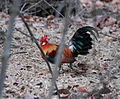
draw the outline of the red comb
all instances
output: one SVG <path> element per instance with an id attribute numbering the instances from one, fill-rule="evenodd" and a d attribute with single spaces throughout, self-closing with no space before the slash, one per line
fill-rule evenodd
<path id="1" fill-rule="evenodd" d="M 41 37 L 40 42 L 41 42 L 47 39 L 47 35 L 43 35 L 45 36 Z"/>

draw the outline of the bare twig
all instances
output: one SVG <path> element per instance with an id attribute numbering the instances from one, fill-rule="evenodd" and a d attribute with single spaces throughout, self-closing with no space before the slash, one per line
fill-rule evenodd
<path id="1" fill-rule="evenodd" d="M 6 39 L 4 47 L 4 54 L 2 58 L 2 66 L 0 76 L 0 99 L 1 99 L 2 95 L 3 86 L 5 79 L 6 71 L 8 67 L 8 61 L 10 53 L 11 43 L 13 34 L 12 34 L 15 21 L 15 16 L 16 18 L 19 8 L 20 0 L 15 0 L 14 5 L 12 9 L 13 13 L 11 15 L 9 23 L 8 30 L 6 35 Z"/>
<path id="2" fill-rule="evenodd" d="M 30 12 L 26 13 L 30 15 L 35 14 L 41 11 L 41 9 L 33 12 L 28 13 Z"/>
<path id="3" fill-rule="evenodd" d="M 23 32 L 17 28 L 14 28 L 22 34 L 26 36 L 31 38 L 31 36 L 26 33 Z"/>
<path id="4" fill-rule="evenodd" d="M 53 9 L 60 15 L 64 18 L 64 16 L 57 10 L 50 4 L 45 0 L 43 1 L 47 4 Z"/>
<path id="5" fill-rule="evenodd" d="M 37 5 L 43 1 L 44 0 L 40 0 L 40 1 L 31 6 L 22 12 L 20 13 L 25 13 L 26 12 Z"/>
<path id="6" fill-rule="evenodd" d="M 29 27 L 24 18 L 22 14 L 20 14 L 20 16 L 22 19 L 22 20 L 24 23 L 29 32 L 29 33 L 31 36 L 31 38 L 35 43 L 43 55 L 44 58 L 46 62 L 50 72 L 53 78 L 53 73 L 49 63 L 44 53 L 36 39 L 32 33 Z M 58 88 L 56 82 L 54 80 L 54 84 L 56 88 L 58 95 L 59 99 L 60 98 L 59 91 L 58 93 Z"/>
<path id="7" fill-rule="evenodd" d="M 58 70 L 60 67 L 62 56 L 64 45 L 65 40 L 65 36 L 67 32 L 69 21 L 70 18 L 69 17 L 71 9 L 71 4 L 72 4 L 70 0 L 69 0 L 69 4 L 70 4 L 68 8 L 67 9 L 65 17 L 65 23 L 63 32 L 60 45 L 58 50 L 57 57 L 55 64 L 55 66 L 53 67 L 55 67 L 53 72 L 54 74 L 52 80 L 51 85 L 49 89 L 48 99 L 51 99 L 52 95 L 54 88 L 53 90 L 54 86 L 53 88 L 54 84 L 54 83 L 58 77 L 59 73 L 59 70 Z M 67 2 L 66 3 L 67 5 Z"/>
<path id="8" fill-rule="evenodd" d="M 105 34 L 101 32 L 98 32 L 101 34 L 105 36 L 111 37 L 117 40 L 120 40 L 120 38 L 119 37 L 115 37 L 107 34 Z"/>
<path id="9" fill-rule="evenodd" d="M 65 2 L 63 0 L 58 6 L 56 10 L 54 11 L 56 11 L 55 14 L 56 17 L 59 17 L 61 15 L 64 19 L 64 16 L 60 13 L 64 7 L 65 6 Z"/>
<path id="10" fill-rule="evenodd" d="M 21 13 L 26 5 L 26 3 L 23 3 L 25 4 L 21 7 L 20 11 Z"/>
<path id="11" fill-rule="evenodd" d="M 50 13 L 45 9 L 42 7 L 41 6 L 41 5 L 38 7 L 42 8 L 38 10 L 33 12 L 34 11 L 30 12 L 27 12 L 27 14 L 33 14 L 37 13 L 41 11 L 41 9 L 47 13 L 48 14 Z"/>
<path id="12" fill-rule="evenodd" d="M 14 28 L 22 34 L 30 38 L 32 37 L 26 33 L 23 32 L 17 28 Z M 38 41 L 40 40 L 38 39 L 34 38 Z"/>
<path id="13" fill-rule="evenodd" d="M 24 51 L 21 52 L 17 52 L 11 53 L 9 54 L 9 58 L 13 55 L 20 54 L 28 53 Z M 3 58 L 1 57 L 0 57 L 1 60 Z"/>
<path id="14" fill-rule="evenodd" d="M 23 54 L 28 52 L 25 51 L 21 51 L 23 52 L 15 52 L 10 54 L 10 56 L 18 54 Z"/>
<path id="15" fill-rule="evenodd" d="M 7 14 L 8 12 L 8 0 L 5 0 L 5 10 Z"/>

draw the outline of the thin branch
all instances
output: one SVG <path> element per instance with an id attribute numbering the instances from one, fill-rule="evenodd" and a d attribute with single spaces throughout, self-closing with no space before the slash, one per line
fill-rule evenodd
<path id="1" fill-rule="evenodd" d="M 63 1 L 58 5 L 57 9 L 55 10 L 56 12 L 55 12 L 55 16 L 58 17 L 61 15 L 64 18 L 64 16 L 60 12 L 61 12 L 65 5 L 65 2 Z M 59 14 L 60 13 L 60 14 Z"/>
<path id="2" fill-rule="evenodd" d="M 41 9 L 33 12 L 28 13 L 30 12 L 26 13 L 30 15 L 35 14 L 41 11 Z"/>
<path id="3" fill-rule="evenodd" d="M 40 0 L 40 1 L 31 6 L 22 12 L 20 13 L 25 13 L 26 12 L 37 5 L 43 1 L 44 0 Z"/>
<path id="4" fill-rule="evenodd" d="M 23 54 L 28 52 L 23 51 L 22 52 L 18 52 L 10 53 L 9 58 L 13 55 L 19 54 Z M 1 57 L 0 57 L 1 60 L 3 58 Z"/>
<path id="5" fill-rule="evenodd" d="M 6 39 L 4 47 L 4 54 L 2 58 L 2 66 L 0 76 L 0 99 L 2 98 L 2 92 L 5 79 L 6 73 L 6 71 L 8 67 L 8 63 L 10 52 L 11 45 L 12 39 L 13 33 L 12 35 L 15 21 L 15 19 L 19 10 L 19 5 L 21 0 L 15 0 L 12 10 L 13 12 L 11 15 L 9 23 L 8 30 L 6 35 Z"/>
<path id="6" fill-rule="evenodd" d="M 61 41 L 57 54 L 57 58 L 55 64 L 55 66 L 53 67 L 55 67 L 53 72 L 54 74 L 52 80 L 51 85 L 49 89 L 48 99 L 51 99 L 52 95 L 54 88 L 53 90 L 54 86 L 53 88 L 54 84 L 54 83 L 58 77 L 59 73 L 59 70 L 58 69 L 60 68 L 62 56 L 64 45 L 65 40 L 65 36 L 67 32 L 69 22 L 70 18 L 69 16 L 70 14 L 71 8 L 71 4 L 72 4 L 70 0 L 68 1 L 70 2 L 66 2 L 66 4 L 69 3 L 69 7 L 67 9 L 65 17 L 65 23 L 62 36 Z"/>
<path id="7" fill-rule="evenodd" d="M 22 12 L 27 3 L 23 3 L 25 4 L 21 7 L 20 12 Z"/>
<path id="8" fill-rule="evenodd" d="M 82 16 L 88 8 L 90 6 L 87 6 L 84 8 L 79 12 L 78 11 L 78 15 Z"/>
<path id="9" fill-rule="evenodd" d="M 32 37 L 26 33 L 23 32 L 17 28 L 14 28 L 22 34 L 30 38 Z M 40 40 L 38 39 L 34 38 L 38 41 Z"/>
<path id="10" fill-rule="evenodd" d="M 57 10 L 50 4 L 45 0 L 43 1 L 53 9 L 64 18 L 64 16 Z"/>
<path id="11" fill-rule="evenodd" d="M 24 54 L 28 52 L 25 51 L 21 51 L 23 52 L 15 52 L 10 54 L 10 56 L 18 54 Z"/>
<path id="12" fill-rule="evenodd" d="M 43 55 L 44 58 L 46 62 L 50 72 L 52 76 L 53 79 L 53 73 L 49 63 L 42 49 L 37 41 L 29 27 L 24 18 L 22 14 L 20 12 L 20 16 L 25 25 L 29 32 L 29 34 L 32 36 L 30 38 L 34 41 L 37 46 Z M 58 95 L 59 99 L 60 98 L 60 94 L 59 94 L 57 85 L 55 81 L 54 80 L 54 84 L 56 88 Z"/>
<path id="13" fill-rule="evenodd" d="M 101 34 L 105 36 L 111 37 L 115 39 L 120 41 L 120 40 L 119 36 L 118 38 L 107 34 L 105 34 L 101 32 L 98 32 Z"/>

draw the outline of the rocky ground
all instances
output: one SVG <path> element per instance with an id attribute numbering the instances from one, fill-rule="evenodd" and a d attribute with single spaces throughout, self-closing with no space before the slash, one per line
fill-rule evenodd
<path id="1" fill-rule="evenodd" d="M 63 64 L 62 66 L 64 70 L 60 72 L 60 74 L 57 80 L 57 84 L 62 97 L 71 97 L 76 99 L 75 97 L 89 94 L 93 92 L 94 93 L 93 97 L 89 96 L 93 99 L 110 99 L 110 97 L 114 97 L 112 99 L 120 99 L 120 26 L 119 22 L 115 19 L 111 17 L 106 18 L 102 16 L 98 16 L 96 23 L 98 27 L 98 31 L 110 36 L 106 36 L 102 34 L 99 34 L 98 41 L 94 40 L 93 43 L 94 43 L 93 47 L 88 55 L 84 56 L 80 55 L 76 58 L 78 60 L 72 65 L 76 70 L 71 70 L 68 66 L 68 64 Z M 51 75 L 45 61 L 41 58 L 40 51 L 37 47 L 31 40 L 31 39 L 27 37 L 19 32 L 15 30 L 11 49 L 11 53 L 24 52 L 19 54 L 11 55 L 9 61 L 9 65 L 6 76 L 5 87 L 3 91 L 3 99 L 44 99 L 48 94 L 49 87 L 51 83 Z M 50 42 L 53 43 L 59 44 L 63 28 L 64 28 L 64 19 L 60 18 L 55 18 L 49 15 L 47 18 L 25 15 L 25 18 L 29 25 L 33 33 L 36 38 L 40 39 L 44 34 L 47 35 Z M 93 20 L 89 19 L 85 21 L 73 17 L 70 21 L 68 32 L 66 36 L 66 44 L 77 29 L 83 26 L 88 25 L 93 26 L 94 24 Z M 0 26 L 5 32 L 7 29 L 8 21 L 10 16 L 4 13 L 0 13 Z M 19 17 L 16 18 L 16 23 L 15 27 L 19 29 L 25 33 L 29 34 L 23 23 Z M 2 56 L 3 50 L 3 44 L 0 44 L 0 57 Z M 53 99 L 57 99 L 57 95 L 53 95 Z M 103 87 L 103 83 L 105 83 L 106 87 Z M 98 93 L 95 93 L 94 90 L 98 91 Z M 53 64 L 50 64 L 52 68 L 53 68 Z"/>

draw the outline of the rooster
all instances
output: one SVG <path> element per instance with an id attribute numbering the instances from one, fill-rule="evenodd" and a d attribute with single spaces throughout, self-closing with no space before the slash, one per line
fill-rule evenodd
<path id="1" fill-rule="evenodd" d="M 70 40 L 68 45 L 65 45 L 64 49 L 63 50 L 62 59 L 61 63 L 70 63 L 70 64 L 74 62 L 75 60 L 75 56 L 76 58 L 79 54 L 82 55 L 86 55 L 90 52 L 88 52 L 90 48 L 91 50 L 92 46 L 92 41 L 93 39 L 91 38 L 89 33 L 87 32 L 89 32 L 97 39 L 96 35 L 95 34 L 96 32 L 98 36 L 98 31 L 94 28 L 90 26 L 85 26 L 83 27 L 78 29 Z M 56 55 L 59 47 L 59 45 L 53 44 L 48 42 L 47 37 L 45 34 L 42 38 L 41 36 L 40 43 L 41 47 L 48 61 L 54 64 L 56 59 Z M 44 60 L 43 54 L 42 56 L 42 52 L 41 54 L 41 55 Z"/>

